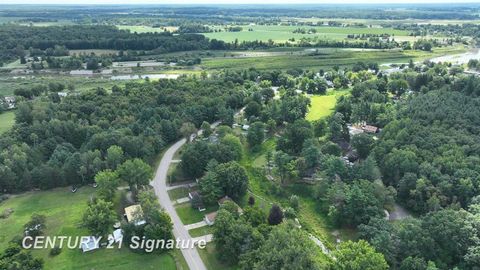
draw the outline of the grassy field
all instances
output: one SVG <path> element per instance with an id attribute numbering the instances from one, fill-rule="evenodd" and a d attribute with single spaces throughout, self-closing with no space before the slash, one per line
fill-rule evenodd
<path id="1" fill-rule="evenodd" d="M 13 111 L 8 111 L 10 112 L 5 112 L 0 114 L 0 134 L 1 134 L 9 130 L 13 125 L 15 121 L 15 115 Z"/>
<path id="2" fill-rule="evenodd" d="M 190 203 L 186 203 L 184 204 L 178 205 L 176 208 L 177 213 L 179 216 L 183 224 L 186 225 L 196 223 L 202 221 L 206 213 L 207 214 L 218 210 L 218 205 L 217 205 L 206 207 L 206 210 L 201 212 L 196 209 L 193 209 Z"/>
<path id="3" fill-rule="evenodd" d="M 180 187 L 175 189 L 169 190 L 168 191 L 169 196 L 172 201 L 175 200 L 182 198 L 187 197 L 189 192 L 189 189 L 185 187 Z"/>
<path id="4" fill-rule="evenodd" d="M 311 102 L 311 106 L 306 116 L 306 120 L 310 121 L 314 121 L 325 117 L 331 114 L 335 106 L 336 102 L 339 97 L 348 93 L 348 91 L 337 91 L 333 90 L 329 91 L 327 95 L 315 95 L 310 98 Z"/>
<path id="5" fill-rule="evenodd" d="M 226 265 L 219 261 L 217 257 L 216 257 L 218 253 L 215 249 L 215 247 L 213 243 L 209 243 L 211 244 L 207 244 L 206 248 L 202 249 L 198 249 L 200 256 L 205 264 L 208 270 L 236 270 L 240 268 L 237 266 L 230 266 Z"/>
<path id="6" fill-rule="evenodd" d="M 93 188 L 82 187 L 75 193 L 71 193 L 68 188 L 61 188 L 48 191 L 30 192 L 15 196 L 0 204 L 0 213 L 6 209 L 13 209 L 13 213 L 6 219 L 0 219 L 0 250 L 4 249 L 13 236 L 22 234 L 24 224 L 28 222 L 33 213 L 43 214 L 47 217 L 45 235 L 54 236 L 64 235 L 69 236 L 76 236 L 89 235 L 85 229 L 80 227 L 82 215 L 88 200 L 94 192 Z M 80 250 L 69 250 L 64 248 L 61 254 L 54 257 L 49 256 L 49 250 L 34 250 L 33 255 L 45 259 L 45 269 L 62 269 L 66 270 L 81 269 L 89 270 L 94 269 L 163 269 L 167 270 L 176 269 L 174 258 L 169 254 L 136 254 L 126 248 L 109 250 L 103 249 L 83 254 Z"/>
<path id="7" fill-rule="evenodd" d="M 275 42 L 284 42 L 292 38 L 296 40 L 303 38 L 312 38 L 316 37 L 329 40 L 342 40 L 346 39 L 348 34 L 389 34 L 397 36 L 407 36 L 409 31 L 398 30 L 391 28 L 367 28 L 345 27 L 329 27 L 291 26 L 269 25 L 242 25 L 243 30 L 240 32 L 228 32 L 224 31 L 220 32 L 204 33 L 206 37 L 232 42 L 237 39 L 239 42 L 246 41 L 253 41 L 258 40 L 265 41 L 272 40 Z M 294 29 L 302 28 L 307 30 L 312 29 L 316 29 L 317 32 L 313 34 L 309 34 L 293 33 Z M 254 31 L 249 31 L 250 29 Z"/>
<path id="8" fill-rule="evenodd" d="M 202 227 L 190 230 L 189 231 L 190 236 L 194 237 L 198 237 L 210 234 L 214 233 L 213 232 L 213 227 L 211 226 L 206 226 Z"/>
<path id="9" fill-rule="evenodd" d="M 464 52 L 466 49 L 459 47 L 451 47 L 447 48 L 439 48 L 434 50 L 434 52 L 412 51 L 388 50 L 367 50 L 341 49 L 327 48 L 311 49 L 309 53 L 305 53 L 301 54 L 297 53 L 258 57 L 227 57 L 207 58 L 203 60 L 201 66 L 205 69 L 247 69 L 253 67 L 260 70 L 269 70 L 273 69 L 282 70 L 295 68 L 310 69 L 330 68 L 335 65 L 343 67 L 350 66 L 360 61 L 368 62 L 387 63 L 406 63 L 411 59 L 418 61 L 450 53 Z"/>

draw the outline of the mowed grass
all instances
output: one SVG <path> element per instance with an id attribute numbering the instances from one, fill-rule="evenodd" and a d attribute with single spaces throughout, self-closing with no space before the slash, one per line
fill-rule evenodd
<path id="1" fill-rule="evenodd" d="M 189 231 L 190 236 L 193 237 L 198 237 L 210 234 L 213 234 L 213 230 L 214 231 L 212 226 L 207 226 L 209 225 L 202 227 L 190 230 Z"/>
<path id="2" fill-rule="evenodd" d="M 89 199 L 94 193 L 94 189 L 89 187 L 82 187 L 75 193 L 71 193 L 68 188 L 60 188 L 48 191 L 30 192 L 15 196 L 5 201 L 0 204 L 0 212 L 12 208 L 14 212 L 6 219 L 0 219 L 0 250 L 4 250 L 10 240 L 17 235 L 22 235 L 24 224 L 28 222 L 34 213 L 46 215 L 46 228 L 44 234 L 48 236 L 80 236 L 89 235 L 88 231 L 81 227 L 82 217 Z M 170 254 L 137 254 L 125 248 L 119 249 L 102 249 L 83 254 L 80 250 L 71 250 L 64 247 L 61 254 L 51 258 L 48 249 L 33 250 L 33 255 L 44 259 L 45 263 L 44 269 L 66 270 L 81 269 L 89 270 L 94 269 L 163 269 L 167 270 L 176 269 L 175 261 Z"/>
<path id="3" fill-rule="evenodd" d="M 170 190 L 168 190 L 168 195 L 169 193 L 170 200 L 174 201 L 175 200 L 179 200 L 177 199 L 188 197 L 189 189 L 186 187 L 180 187 Z"/>
<path id="4" fill-rule="evenodd" d="M 326 95 L 315 95 L 310 97 L 311 102 L 311 106 L 306 116 L 306 120 L 310 121 L 314 121 L 328 116 L 332 113 L 337 101 L 339 97 L 348 93 L 348 91 L 340 91 L 332 90 Z"/>
<path id="5" fill-rule="evenodd" d="M 299 40 L 303 38 L 312 38 L 316 37 L 329 40 L 342 40 L 346 39 L 348 34 L 388 34 L 398 36 L 407 36 L 410 32 L 402 30 L 398 30 L 391 28 L 367 28 L 345 27 L 331 27 L 327 26 L 323 27 L 305 26 L 294 26 L 272 25 L 256 25 L 252 26 L 248 25 L 242 25 L 243 30 L 239 32 L 227 32 L 222 29 L 222 32 L 202 33 L 208 38 L 222 40 L 228 42 L 232 42 L 237 39 L 239 42 L 246 41 L 256 41 L 254 40 L 265 41 L 272 40 L 275 42 L 284 42 L 292 38 Z M 316 33 L 309 34 L 293 33 L 294 29 L 302 28 L 306 30 L 316 29 Z M 254 31 L 249 31 L 250 29 Z"/>
<path id="6" fill-rule="evenodd" d="M 11 128 L 15 122 L 15 115 L 13 111 L 9 111 L 0 114 L 0 134 L 1 134 L 11 129 Z"/>
<path id="7" fill-rule="evenodd" d="M 177 213 L 179 216 L 183 224 L 186 225 L 195 223 L 199 222 L 203 220 L 205 215 L 207 214 L 218 210 L 218 205 L 217 205 L 206 207 L 206 210 L 201 212 L 196 209 L 193 208 L 190 203 L 183 203 L 185 204 L 178 205 L 176 208 Z"/>

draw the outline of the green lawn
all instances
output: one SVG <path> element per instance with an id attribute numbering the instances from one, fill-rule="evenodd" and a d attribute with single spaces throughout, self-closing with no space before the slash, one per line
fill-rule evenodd
<path id="1" fill-rule="evenodd" d="M 385 34 L 383 33 L 393 34 L 396 36 L 408 36 L 408 31 L 398 30 L 391 28 L 367 28 L 345 27 L 327 27 L 299 26 L 265 25 L 256 25 L 252 26 L 246 25 L 242 25 L 243 30 L 240 32 L 221 32 L 203 33 L 206 37 L 232 42 L 237 38 L 239 42 L 246 41 L 253 41 L 258 40 L 265 41 L 272 40 L 276 42 L 284 42 L 292 38 L 296 40 L 303 38 L 316 38 L 335 40 L 342 40 L 346 39 L 348 34 Z M 313 28 L 317 30 L 317 33 L 313 34 L 292 33 L 296 28 L 303 28 L 307 30 Z M 356 40 L 352 40 L 353 43 Z M 254 31 L 249 31 L 250 29 Z"/>
<path id="2" fill-rule="evenodd" d="M 211 226 L 206 226 L 202 227 L 190 230 L 189 231 L 190 236 L 194 237 L 198 237 L 210 234 L 214 233 L 213 232 L 213 227 Z"/>
<path id="3" fill-rule="evenodd" d="M 207 207 L 205 211 L 201 212 L 196 209 L 193 209 L 190 203 L 186 203 L 184 204 L 178 205 L 176 208 L 177 213 L 179 216 L 183 224 L 186 225 L 196 223 L 202 221 L 206 213 L 207 214 L 218 210 L 218 205 L 212 206 Z"/>
<path id="4" fill-rule="evenodd" d="M 229 266 L 224 264 L 220 262 L 216 256 L 217 256 L 217 252 L 213 243 L 208 243 L 205 249 L 198 249 L 200 256 L 205 264 L 208 270 L 236 270 L 240 268 L 237 266 Z"/>
<path id="5" fill-rule="evenodd" d="M 15 122 L 15 115 L 13 111 L 8 111 L 10 112 L 5 112 L 0 114 L 0 134 L 1 134 L 7 131 L 12 127 Z"/>
<path id="6" fill-rule="evenodd" d="M 314 121 L 328 116 L 332 113 L 335 106 L 337 100 L 340 96 L 345 95 L 349 91 L 337 91 L 333 90 L 326 95 L 315 95 L 310 98 L 311 102 L 311 106 L 306 116 L 306 120 L 310 121 Z"/>
<path id="7" fill-rule="evenodd" d="M 188 197 L 189 189 L 185 187 L 178 187 L 180 188 L 173 189 L 168 191 L 169 196 L 172 201 L 176 200 L 181 198 Z"/>
<path id="8" fill-rule="evenodd" d="M 14 211 L 7 219 L 0 219 L 0 250 L 4 249 L 13 236 L 22 234 L 24 224 L 29 221 L 33 213 L 43 214 L 47 217 L 45 235 L 52 236 L 78 236 L 89 235 L 87 231 L 80 227 L 82 215 L 89 199 L 95 191 L 91 187 L 82 187 L 75 193 L 71 193 L 68 188 L 61 188 L 48 191 L 30 192 L 15 196 L 0 204 L 0 212 L 10 208 Z M 45 259 L 45 269 L 63 269 L 67 270 L 78 269 L 136 269 L 176 269 L 174 258 L 168 254 L 136 254 L 126 248 L 109 250 L 103 249 L 83 254 L 80 250 L 69 250 L 64 248 L 58 256 L 53 257 L 49 256 L 49 250 L 34 250 L 33 255 Z"/>

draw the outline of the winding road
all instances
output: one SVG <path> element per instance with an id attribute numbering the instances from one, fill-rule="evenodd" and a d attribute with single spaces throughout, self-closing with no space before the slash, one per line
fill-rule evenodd
<path id="1" fill-rule="evenodd" d="M 185 138 L 178 141 L 166 150 L 156 171 L 154 178 L 150 184 L 154 189 L 160 203 L 160 204 L 170 216 L 173 224 L 173 234 L 176 239 L 184 241 L 195 241 L 189 234 L 188 231 L 180 219 L 170 198 L 167 191 L 168 190 L 167 183 L 167 175 L 168 169 L 173 159 L 175 153 L 187 142 Z M 190 270 L 207 270 L 207 269 L 200 256 L 196 248 L 189 249 L 180 249 L 188 265 Z M 220 124 L 220 122 L 216 122 L 211 125 L 213 129 Z M 201 135 L 202 131 L 200 130 L 197 135 Z"/>

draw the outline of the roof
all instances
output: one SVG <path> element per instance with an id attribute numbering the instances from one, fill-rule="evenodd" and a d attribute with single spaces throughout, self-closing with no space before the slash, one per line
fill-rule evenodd
<path id="1" fill-rule="evenodd" d="M 230 198 L 230 197 L 226 196 L 224 197 L 219 200 L 218 201 L 219 206 L 220 206 L 227 202 L 228 201 L 229 201 L 236 205 L 238 209 L 238 212 L 241 213 L 243 212 L 243 209 L 234 201 Z"/>
<path id="2" fill-rule="evenodd" d="M 188 196 L 192 199 L 194 197 L 200 196 L 201 195 L 197 192 L 199 191 L 192 191 L 188 193 Z"/>
<path id="3" fill-rule="evenodd" d="M 227 196 L 224 197 L 218 200 L 218 204 L 220 205 L 225 203 L 227 201 L 233 201 L 232 199 Z"/>
<path id="4" fill-rule="evenodd" d="M 82 241 L 81 246 L 82 251 L 85 252 L 97 249 L 99 248 L 99 241 L 92 236 L 89 236 L 87 241 Z"/>
<path id="5" fill-rule="evenodd" d="M 363 128 L 362 129 L 367 132 L 376 133 L 378 131 L 378 127 L 373 126 L 369 125 L 365 125 L 361 127 Z"/>
<path id="6" fill-rule="evenodd" d="M 108 239 L 109 243 L 115 243 L 121 241 L 123 238 L 123 233 L 122 229 L 117 229 L 113 231 L 113 233 L 108 235 Z"/>
<path id="7" fill-rule="evenodd" d="M 145 224 L 145 221 L 143 219 L 143 211 L 140 205 L 131 205 L 133 206 L 126 207 L 125 210 L 125 214 L 128 222 L 135 222 L 135 225 L 140 225 Z"/>
<path id="8" fill-rule="evenodd" d="M 217 212 L 213 212 L 205 215 L 206 220 L 213 223 L 213 221 L 214 223 L 217 215 Z"/>

